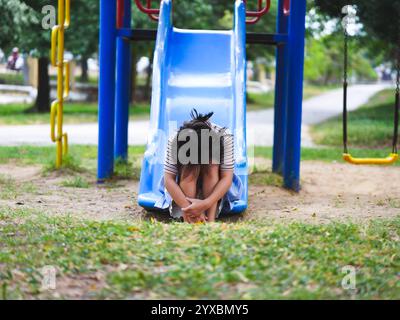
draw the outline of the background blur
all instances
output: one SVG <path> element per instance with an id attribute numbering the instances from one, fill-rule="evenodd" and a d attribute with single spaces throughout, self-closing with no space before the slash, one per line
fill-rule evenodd
<path id="1" fill-rule="evenodd" d="M 341 17 L 340 8 L 347 4 L 357 4 L 358 14 L 356 33 L 352 40 L 350 48 L 350 74 L 352 83 L 362 83 L 392 80 L 394 73 L 394 45 L 396 41 L 395 24 L 388 24 L 387 21 L 396 21 L 393 1 L 383 0 L 362 1 L 358 0 L 347 1 L 308 0 L 305 76 L 306 89 L 304 94 L 340 85 L 343 69 L 342 64 L 343 32 L 340 22 Z M 43 30 L 41 22 L 45 14 L 41 12 L 44 5 L 53 4 L 48 0 L 0 0 L 0 82 L 1 104 L 22 103 L 17 112 L 48 112 L 51 98 L 55 95 L 55 85 L 56 71 L 49 66 L 50 30 Z M 95 104 L 89 104 L 97 101 L 99 1 L 74 0 L 71 5 L 71 26 L 66 35 L 67 58 L 73 58 L 73 77 L 71 101 L 89 103 L 86 107 L 81 105 L 82 114 L 87 113 L 88 118 L 83 120 L 92 120 L 88 108 L 95 108 Z M 174 0 L 174 23 L 176 27 L 207 29 L 231 29 L 233 4 L 233 0 Z M 248 100 L 249 110 L 271 106 L 273 102 L 275 48 L 261 45 L 250 45 L 247 52 L 248 58 Z M 134 63 L 132 67 L 132 108 L 138 113 L 148 113 L 151 90 L 151 65 L 154 42 L 138 42 L 132 44 L 132 55 Z M 272 9 L 257 24 L 248 26 L 248 31 L 275 32 L 277 1 L 272 1 Z M 156 23 L 140 12 L 134 5 L 133 28 L 156 28 Z M 249 6 L 257 4 L 249 1 Z"/>

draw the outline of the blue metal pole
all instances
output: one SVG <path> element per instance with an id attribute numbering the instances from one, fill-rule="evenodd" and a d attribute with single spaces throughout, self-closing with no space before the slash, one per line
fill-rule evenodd
<path id="1" fill-rule="evenodd" d="M 100 41 L 99 46 L 99 62 L 100 66 L 99 75 L 99 132 L 98 155 L 98 180 L 101 181 L 111 177 L 113 173 L 114 163 L 113 155 L 114 143 L 114 126 L 115 104 L 115 69 L 116 47 L 116 0 L 100 0 L 100 28 L 99 37 Z"/>
<path id="2" fill-rule="evenodd" d="M 284 168 L 283 167 L 284 177 L 284 187 L 298 191 L 300 188 L 300 168 L 301 146 L 302 99 L 303 91 L 304 48 L 305 40 L 305 26 L 306 0 L 291 1 L 289 24 L 289 37 L 288 41 L 289 53 L 288 68 L 289 66 L 288 93 L 288 103 L 286 129 L 286 142 Z"/>
<path id="3" fill-rule="evenodd" d="M 128 40 L 124 40 L 122 37 L 118 37 L 117 42 L 117 57 L 116 102 L 115 135 L 115 145 L 114 156 L 115 158 L 123 161 L 127 161 L 128 153 L 128 133 L 129 111 L 130 94 L 131 90 L 130 85 L 131 56 L 130 51 L 130 43 Z M 124 11 L 122 27 L 125 28 L 131 28 L 131 0 L 124 0 Z"/>
<path id="4" fill-rule="evenodd" d="M 272 164 L 273 172 L 281 174 L 283 173 L 285 146 L 287 101 L 288 73 L 288 45 L 286 43 L 278 46 L 276 50 L 276 66 L 275 89 L 274 114 L 274 132 L 273 155 L 273 162 Z M 278 4 L 277 25 L 277 34 L 287 34 L 288 30 L 288 17 L 284 13 L 284 0 L 279 0 Z"/>

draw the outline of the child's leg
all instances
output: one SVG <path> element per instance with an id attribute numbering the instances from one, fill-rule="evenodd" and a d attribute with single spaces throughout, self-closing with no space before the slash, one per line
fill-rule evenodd
<path id="1" fill-rule="evenodd" d="M 202 180 L 203 194 L 204 198 L 208 197 L 213 191 L 216 185 L 219 181 L 219 165 L 213 164 L 209 164 L 211 165 L 205 166 L 203 167 L 201 172 Z M 218 201 L 212 205 L 206 212 L 207 216 L 209 222 L 214 222 L 216 217 L 218 202 Z"/>
<path id="2" fill-rule="evenodd" d="M 180 175 L 179 184 L 180 187 L 185 196 L 189 198 L 196 198 L 197 194 L 197 181 L 199 177 L 200 173 L 200 172 L 199 168 L 193 168 L 183 167 Z M 192 222 L 194 221 L 189 221 L 185 215 L 183 215 L 184 221 L 187 222 Z"/>

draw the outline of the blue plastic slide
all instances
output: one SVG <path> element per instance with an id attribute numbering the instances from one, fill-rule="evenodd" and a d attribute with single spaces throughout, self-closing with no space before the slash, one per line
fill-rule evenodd
<path id="1" fill-rule="evenodd" d="M 178 128 L 185 121 L 190 119 L 190 110 L 195 107 L 201 113 L 213 111 L 214 115 L 211 119 L 215 124 L 226 127 L 234 134 L 235 162 L 235 173 L 239 178 L 244 186 L 241 199 L 234 202 L 231 213 L 239 213 L 245 210 L 247 206 L 247 168 L 246 141 L 246 71 L 245 38 L 246 29 L 245 18 L 245 8 L 242 0 L 236 1 L 235 6 L 233 30 L 223 31 L 197 30 L 186 30 L 174 28 L 171 22 L 172 0 L 162 0 L 153 67 L 153 87 L 151 107 L 150 128 L 147 147 L 144 157 L 140 181 L 138 204 L 148 210 L 157 210 L 156 203 L 161 196 L 160 183 L 163 176 L 163 166 L 168 138 L 176 134 Z"/>

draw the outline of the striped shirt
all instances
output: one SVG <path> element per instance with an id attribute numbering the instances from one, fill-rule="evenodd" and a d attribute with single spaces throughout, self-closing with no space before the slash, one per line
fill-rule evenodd
<path id="1" fill-rule="evenodd" d="M 211 123 L 211 129 L 217 133 L 222 134 L 223 152 L 220 157 L 220 170 L 225 171 L 234 170 L 234 142 L 233 135 L 225 128 L 216 125 Z M 173 157 L 173 142 L 177 138 L 176 134 L 174 137 L 170 138 L 168 142 L 166 155 L 164 165 L 164 171 L 171 174 L 178 175 L 178 166 L 176 162 L 176 157 Z"/>

